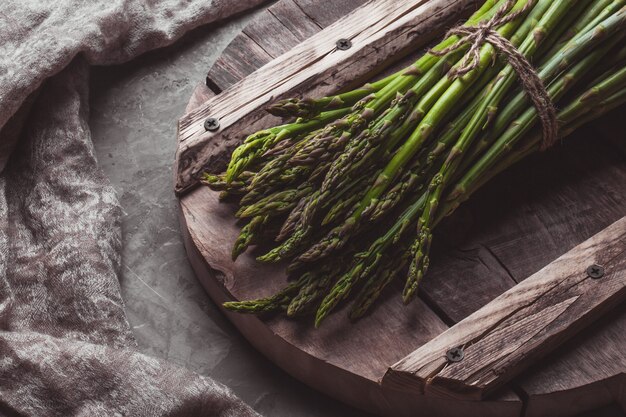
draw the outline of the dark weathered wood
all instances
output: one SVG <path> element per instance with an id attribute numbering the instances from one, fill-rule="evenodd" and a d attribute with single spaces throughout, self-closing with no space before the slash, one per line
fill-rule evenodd
<path id="1" fill-rule="evenodd" d="M 612 146 L 612 150 L 622 155 L 623 158 L 626 162 L 626 142 L 623 137 L 623 135 L 616 134 L 616 127 L 622 124 L 624 117 L 624 108 L 623 107 L 615 109 L 603 117 L 602 123 L 595 124 L 596 132 L 608 139 Z"/>
<path id="2" fill-rule="evenodd" d="M 519 282 L 536 271 L 538 265 L 545 265 L 553 259 L 599 231 L 626 213 L 626 195 L 623 188 L 626 183 L 626 160 L 611 149 L 592 125 L 577 132 L 575 138 L 565 139 L 563 145 L 534 156 L 530 164 L 514 168 L 510 176 L 498 180 L 498 187 L 504 190 L 507 201 L 506 209 L 514 211 L 516 215 L 495 233 L 485 243 L 506 266 L 514 279 Z M 541 246 L 535 243 L 542 241 Z"/>
<path id="3" fill-rule="evenodd" d="M 431 310 L 419 301 L 409 308 L 404 308 L 398 296 L 385 300 L 381 307 L 383 311 L 352 326 L 345 327 L 345 314 L 336 314 L 330 319 L 330 323 L 317 330 L 304 323 L 278 318 L 268 322 L 274 330 L 283 329 L 285 338 L 297 337 L 308 346 L 317 346 L 326 353 L 326 361 L 335 362 L 344 355 L 352 357 L 341 365 L 349 367 L 351 371 L 373 380 L 379 379 L 387 369 L 393 357 L 398 357 L 399 345 L 409 353 L 412 345 L 424 343 L 447 328 Z M 255 253 L 245 253 L 235 263 L 231 259 L 230 252 L 232 243 L 239 233 L 240 228 L 232 214 L 232 207 L 219 201 L 218 194 L 204 187 L 181 200 L 182 209 L 200 251 L 214 270 L 221 272 L 224 277 L 222 283 L 228 299 L 249 299 L 272 293 L 287 285 L 283 265 L 263 265 L 255 261 Z M 415 333 L 396 334 L 395 330 L 401 329 L 409 325 L 414 329 Z M 371 326 L 379 328 L 376 338 L 371 337 L 371 332 L 362 330 Z M 356 350 L 354 346 L 362 344 L 362 349 Z M 344 337 L 335 337 L 339 331 Z M 366 361 L 361 355 L 369 356 Z"/>
<path id="4" fill-rule="evenodd" d="M 610 403 L 618 404 L 626 414 L 626 356 L 624 352 L 626 329 L 626 305 L 622 308 L 610 313 L 606 319 L 593 325 L 586 331 L 535 365 L 529 372 L 516 380 L 516 384 L 526 397 L 526 417 L 566 417 L 585 410 L 593 410 Z"/>
<path id="5" fill-rule="evenodd" d="M 267 116 L 264 108 L 270 101 L 285 97 L 304 94 L 325 95 L 359 81 L 429 41 L 444 30 L 447 24 L 466 13 L 477 0 L 432 0 L 422 4 L 422 0 L 399 2 L 392 0 L 381 0 L 368 3 L 311 38 L 234 85 L 214 100 L 210 100 L 197 110 L 183 117 L 179 122 L 179 143 L 177 155 L 178 182 L 175 189 L 179 193 L 185 192 L 196 185 L 199 175 L 207 168 L 218 170 L 224 166 L 223 151 L 230 151 L 248 134 L 272 124 L 276 119 Z M 206 132 L 203 127 L 203 120 L 210 115 L 219 118 L 222 126 L 221 131 L 214 133 Z M 337 51 L 335 43 L 340 36 L 353 39 L 353 47 L 347 51 Z"/>
<path id="6" fill-rule="evenodd" d="M 378 414 L 396 417 L 415 416 L 415 410 L 421 410 L 428 416 L 450 416 L 465 412 L 486 417 L 517 417 L 521 409 L 519 398 L 508 390 L 483 402 L 463 401 L 452 403 L 447 400 L 428 398 L 416 392 L 404 393 L 382 387 L 379 382 L 390 365 L 448 328 L 420 299 L 406 307 L 396 294 L 387 294 L 377 307 L 376 313 L 352 325 L 347 321 L 345 309 L 329 317 L 322 328 L 314 329 L 311 323 L 285 319 L 279 316 L 262 319 L 257 316 L 225 312 L 228 317 L 254 346 L 287 372 L 317 389 L 361 409 Z M 225 301 L 263 296 L 274 292 L 286 284 L 282 265 L 259 265 L 250 253 L 244 254 L 234 263 L 230 258 L 230 247 L 239 230 L 232 215 L 232 207 L 220 202 L 216 193 L 203 186 L 182 197 L 180 201 L 181 225 L 189 257 L 198 277 L 215 302 L 220 305 Z"/>
<path id="7" fill-rule="evenodd" d="M 415 351 L 389 369 L 383 380 L 383 385 L 388 384 L 397 389 L 423 390 L 426 394 L 458 398 L 481 399 L 498 388 L 575 334 L 626 299 L 626 217 L 624 217 L 492 301 L 479 310 Z M 458 362 L 449 362 L 445 352 L 452 347 L 463 347 L 465 358 Z M 605 267 L 605 275 L 598 279 L 589 277 L 586 270 L 592 263 Z"/>
<path id="8" fill-rule="evenodd" d="M 196 86 L 189 100 L 185 109 L 187 113 L 199 107 L 203 103 L 209 99 L 215 96 L 215 92 L 210 89 L 205 83 L 199 82 Z M 173 170 L 174 176 L 174 184 L 176 181 L 177 161 L 175 161 Z"/>
<path id="9" fill-rule="evenodd" d="M 195 88 L 185 110 L 187 112 L 188 112 L 196 108 L 207 100 L 215 96 L 215 93 L 211 90 L 203 83 L 198 83 Z"/>
<path id="10" fill-rule="evenodd" d="M 497 258 L 483 244 L 479 235 L 468 232 L 468 225 L 463 223 L 471 221 L 468 216 L 474 214 L 464 208 L 460 208 L 458 213 L 451 220 L 450 225 L 445 224 L 443 228 L 437 230 L 431 258 L 431 265 L 420 289 L 420 296 L 424 299 L 450 324 L 456 323 L 483 306 L 516 284 Z M 450 244 L 445 239 L 454 240 Z"/>
<path id="11" fill-rule="evenodd" d="M 247 35 L 243 33 L 235 38 L 224 52 L 216 61 L 210 72 L 206 79 L 206 85 L 215 93 L 219 93 L 231 86 L 271 60 L 272 56 L 269 54 Z"/>
<path id="12" fill-rule="evenodd" d="M 574 417 L 624 417 L 624 413 L 618 406 L 614 405 L 602 407 L 591 411 L 575 415 Z"/>
<path id="13" fill-rule="evenodd" d="M 334 22 L 351 10 L 364 3 L 366 0 L 355 0 L 338 2 L 334 0 L 316 0 L 315 7 L 309 2 L 304 2 L 302 7 L 292 0 L 284 0 L 276 3 L 267 10 L 259 14 L 229 45 L 207 75 L 206 83 L 215 93 L 219 93 L 251 73 L 270 60 L 270 57 L 276 57 L 285 52 L 298 43 L 308 38 Z M 244 47 L 249 44 L 251 40 L 267 53 L 268 57 L 255 48 L 249 49 Z M 242 60 L 239 55 L 241 51 L 248 51 L 252 53 L 252 57 Z M 315 20 L 304 11 L 314 12 Z M 262 65 L 249 65 L 256 62 Z"/>
<path id="14" fill-rule="evenodd" d="M 612 149 L 605 148 L 587 159 L 571 160 L 569 164 L 589 171 L 572 175 L 571 166 L 558 164 L 565 151 L 587 156 L 599 141 L 594 129 L 583 130 L 579 136 L 589 131 L 594 143 L 585 140 L 583 148 L 569 142 L 553 156 L 549 154 L 518 165 L 515 175 L 503 174 L 457 211 L 450 221 L 443 223 L 438 231 L 433 264 L 420 294 L 449 323 L 455 323 L 476 310 L 515 283 L 502 263 L 509 255 L 515 262 L 511 268 L 521 280 L 570 248 L 563 248 L 555 255 L 552 251 L 558 250 L 549 234 L 553 233 L 573 246 L 604 227 L 599 218 L 606 217 L 604 226 L 615 219 L 616 212 L 625 215 L 626 184 L 620 183 L 626 164 L 623 141 L 615 128 L 623 117 L 623 110 L 617 109 L 616 123 L 603 121 L 594 125 L 612 141 Z M 626 410 L 626 364 L 620 350 L 626 342 L 626 310 L 622 309 L 555 352 L 516 380 L 517 389 L 524 392 L 527 416 L 568 416 L 616 401 Z M 314 357 L 316 351 L 293 352 L 306 345 L 302 334 L 294 344 L 285 343 L 262 322 L 250 333 L 248 323 L 254 321 L 250 316 L 228 315 L 240 330 L 262 352 L 297 378 L 322 391 L 359 407 L 393 416 L 414 415 L 417 409 L 424 415 L 520 415 L 520 400 L 509 391 L 483 402 L 443 401 L 383 388 L 371 381 Z M 281 0 L 270 7 L 270 12 L 301 41 L 321 28 L 292 0 Z M 210 269 L 187 230 L 185 223 L 191 215 L 180 212 L 190 259 L 203 285 L 218 304 L 225 300 L 220 274 Z M 249 35 L 241 33 L 249 41 L 244 45 L 236 41 L 226 49 L 221 64 L 210 71 L 224 81 L 224 89 L 256 69 L 251 66 L 223 74 L 239 64 L 229 49 L 235 49 L 237 55 L 243 52 L 251 39 Z M 584 177 L 602 185 L 598 207 L 578 205 L 577 186 L 569 187 L 569 176 L 575 178 Z M 582 224 L 574 228 L 559 223 L 569 221 L 566 215 L 545 224 L 537 218 L 547 197 L 553 198 L 553 206 L 563 213 L 571 212 Z M 536 181 L 545 181 L 547 185 L 536 194 L 525 190 L 518 199 L 515 192 L 522 187 L 528 190 L 538 189 L 524 181 L 529 172 Z M 207 98 L 210 91 L 199 85 L 192 99 L 196 104 Z M 531 247 L 520 251 L 521 262 L 515 261 L 518 243 Z M 316 0 L 320 8 L 329 9 L 325 4 L 334 0 Z M 198 207 L 197 216 L 212 216 Z M 588 210 L 598 210 L 599 216 L 587 216 Z M 521 198 L 533 203 L 517 207 Z M 621 165 L 615 163 L 621 151 Z M 294 357 L 301 366 L 292 366 Z M 541 255 L 544 251 L 549 258 L 544 261 Z M 562 178 L 553 178 L 562 171 Z M 391 288 L 387 297 L 394 297 Z M 297 334 L 298 324 L 292 323 Z M 547 167 L 535 176 L 542 166 Z"/>
<path id="15" fill-rule="evenodd" d="M 271 56 L 275 58 L 287 52 L 303 40 L 297 37 L 274 16 L 269 10 L 265 10 L 242 31 L 253 40 L 265 51 Z"/>
<path id="16" fill-rule="evenodd" d="M 429 302 L 438 306 L 450 322 L 458 322 L 517 282 L 532 274 L 579 243 L 592 236 L 626 214 L 626 159 L 614 151 L 608 139 L 599 135 L 595 127 L 601 123 L 585 126 L 554 149 L 535 156 L 501 174 L 474 196 L 438 229 L 434 242 L 432 267 L 422 286 L 422 293 Z"/>
<path id="17" fill-rule="evenodd" d="M 316 0 L 294 0 L 297 5 L 302 9 L 304 13 L 320 26 L 324 28 L 331 25 L 333 23 L 340 17 L 342 17 L 350 13 L 358 7 L 364 4 L 368 0 L 353 0 L 329 1 L 322 4 Z"/>
<path id="18" fill-rule="evenodd" d="M 293 35 L 301 41 L 305 40 L 324 28 L 307 16 L 304 12 L 293 0 L 282 0 L 271 6 L 268 10 L 286 27 L 291 31 Z M 333 3 L 335 0 L 321 0 L 319 4 L 320 8 L 327 8 L 329 3 Z M 337 19 L 341 16 L 336 16 Z"/>

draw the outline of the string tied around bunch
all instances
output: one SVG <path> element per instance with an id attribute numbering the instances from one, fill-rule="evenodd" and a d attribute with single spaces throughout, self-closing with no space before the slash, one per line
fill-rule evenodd
<path id="1" fill-rule="evenodd" d="M 496 28 L 514 20 L 529 11 L 534 5 L 537 0 L 528 0 L 526 4 L 517 11 L 509 13 L 515 4 L 515 0 L 507 0 L 494 14 L 491 19 L 480 22 L 473 26 L 458 26 L 448 31 L 447 36 L 456 36 L 460 37 L 455 43 L 443 49 L 437 51 L 431 50 L 430 53 L 437 56 L 443 56 L 470 43 L 470 48 L 458 65 L 449 70 L 448 76 L 455 78 L 461 77 L 478 67 L 480 62 L 480 50 L 485 43 L 491 44 L 507 61 L 516 72 L 523 88 L 532 101 L 542 125 L 543 141 L 540 149 L 544 150 L 553 145 L 558 140 L 558 123 L 555 108 L 541 79 L 533 67 L 523 54 L 507 39 L 497 32 Z"/>

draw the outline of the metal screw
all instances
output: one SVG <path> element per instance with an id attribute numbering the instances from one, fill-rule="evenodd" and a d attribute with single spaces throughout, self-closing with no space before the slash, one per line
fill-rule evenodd
<path id="1" fill-rule="evenodd" d="M 336 42 L 337 49 L 342 50 L 344 51 L 349 49 L 352 47 L 352 43 L 351 40 L 344 38 L 340 39 Z"/>
<path id="2" fill-rule="evenodd" d="M 220 123 L 218 119 L 211 117 L 205 120 L 204 124 L 204 128 L 208 131 L 217 131 L 220 127 Z"/>
<path id="3" fill-rule="evenodd" d="M 459 347 L 449 349 L 446 353 L 446 358 L 451 362 L 459 362 L 463 360 L 464 356 L 464 352 L 463 348 Z"/>
<path id="4" fill-rule="evenodd" d="M 603 267 L 599 265 L 595 264 L 593 264 L 588 267 L 586 271 L 588 276 L 594 279 L 598 279 L 604 276 L 605 271 Z"/>

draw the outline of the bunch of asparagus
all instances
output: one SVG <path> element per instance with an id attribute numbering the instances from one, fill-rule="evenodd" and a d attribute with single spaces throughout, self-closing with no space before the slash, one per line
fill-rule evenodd
<path id="1" fill-rule="evenodd" d="M 328 97 L 283 100 L 269 107 L 269 112 L 293 121 L 250 135 L 234 152 L 225 174 L 204 174 L 204 183 L 240 205 L 236 215 L 245 223 L 233 249 L 233 259 L 255 243 L 274 242 L 274 248 L 257 259 L 261 262 L 288 261 L 289 283 L 276 295 L 258 300 L 225 303 L 225 307 L 234 311 L 254 313 L 280 311 L 292 316 L 314 313 L 316 327 L 344 300 L 353 299 L 348 317 L 355 320 L 367 312 L 385 287 L 398 277 L 406 277 L 402 297 L 406 304 L 412 299 L 429 265 L 429 249 L 435 227 L 483 184 L 514 163 L 546 146 L 536 109 L 520 85 L 516 72 L 489 42 L 481 45 L 476 65 L 463 75 L 454 70 L 467 65 L 469 44 L 447 51 L 460 38 L 449 36 L 406 69 L 355 90 Z M 521 15 L 494 28 L 501 37 L 508 39 L 535 68 L 558 112 L 559 134 L 564 137 L 583 124 L 626 101 L 626 0 L 487 0 L 464 24 L 470 28 L 490 19 L 500 10 Z"/>

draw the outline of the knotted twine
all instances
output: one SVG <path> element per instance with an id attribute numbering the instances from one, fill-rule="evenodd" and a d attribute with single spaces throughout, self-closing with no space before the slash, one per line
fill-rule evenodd
<path id="1" fill-rule="evenodd" d="M 458 49 L 467 44 L 472 45 L 458 66 L 451 69 L 447 75 L 452 78 L 461 77 L 474 69 L 479 65 L 480 57 L 480 49 L 485 42 L 489 43 L 505 57 L 518 76 L 524 89 L 532 101 L 542 125 L 543 133 L 543 139 L 541 149 L 545 150 L 556 142 L 558 135 L 558 125 L 555 108 L 541 79 L 529 61 L 517 49 L 510 41 L 499 34 L 495 28 L 514 20 L 525 13 L 534 6 L 535 0 L 529 0 L 520 10 L 507 14 L 515 4 L 515 0 L 507 0 L 495 13 L 491 19 L 479 23 L 474 26 L 458 26 L 448 31 L 447 36 L 460 36 L 459 40 L 449 47 L 436 51 L 431 50 L 430 53 L 437 56 L 442 56 Z"/>

